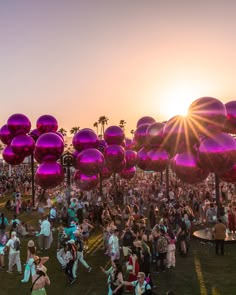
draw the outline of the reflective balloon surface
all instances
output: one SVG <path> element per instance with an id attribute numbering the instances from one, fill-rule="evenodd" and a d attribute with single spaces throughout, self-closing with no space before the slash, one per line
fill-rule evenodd
<path id="1" fill-rule="evenodd" d="M 26 134 L 30 132 L 31 127 L 31 123 L 27 116 L 26 116 L 23 114 L 14 114 L 10 116 L 7 121 L 7 125 L 10 131 L 13 135 Z"/>
<path id="2" fill-rule="evenodd" d="M 190 106 L 188 110 L 188 115 L 193 127 L 196 132 L 211 137 L 215 131 L 222 131 L 226 120 L 227 113 L 225 105 L 219 100 L 215 98 L 211 97 L 201 97 L 193 102 Z"/>
<path id="3" fill-rule="evenodd" d="M 77 186 L 83 191 L 89 191 L 97 187 L 98 184 L 100 179 L 99 174 L 93 175 L 89 175 L 89 176 L 84 174 L 77 170 L 74 175 L 74 179 Z"/>
<path id="4" fill-rule="evenodd" d="M 6 162 L 7 163 L 11 165 L 18 165 L 22 163 L 24 159 L 25 158 L 21 155 L 15 154 L 12 149 L 11 146 L 6 146 L 3 151 L 2 154 L 3 158 Z"/>
<path id="5" fill-rule="evenodd" d="M 36 142 L 39 137 L 41 134 L 38 129 L 34 129 L 30 131 L 29 134 L 31 136 L 35 142 Z"/>
<path id="6" fill-rule="evenodd" d="M 101 174 L 102 179 L 105 179 L 110 178 L 113 172 L 109 170 L 105 165 L 102 169 Z"/>
<path id="7" fill-rule="evenodd" d="M 97 148 L 99 145 L 99 141 L 98 137 L 95 132 L 91 129 L 85 128 L 87 129 L 82 129 L 77 132 L 74 136 L 72 142 L 73 145 L 76 150 L 81 151 L 87 148 Z"/>
<path id="8" fill-rule="evenodd" d="M 106 147 L 104 153 L 106 163 L 110 170 L 110 166 L 115 165 L 120 162 L 122 162 L 125 158 L 125 153 L 124 148 L 119 145 L 110 145 Z"/>
<path id="9" fill-rule="evenodd" d="M 55 162 L 46 162 L 41 164 L 40 164 L 36 171 L 35 178 L 36 183 L 44 189 L 48 189 L 53 188 L 57 186 L 63 182 L 64 178 L 64 172 L 62 167 L 59 163 Z"/>
<path id="10" fill-rule="evenodd" d="M 231 101 L 225 104 L 227 115 L 227 117 L 224 128 L 224 132 L 230 133 L 232 134 L 236 134 L 236 101 L 234 100 L 235 101 Z"/>
<path id="11" fill-rule="evenodd" d="M 33 150 L 34 152 L 35 143 L 32 137 L 31 137 L 27 135 L 23 134 L 15 137 L 13 139 L 11 143 L 11 145 L 13 152 L 22 156 L 22 157 L 26 157 L 32 154 Z"/>
<path id="12" fill-rule="evenodd" d="M 41 134 L 49 132 L 56 132 L 58 128 L 58 124 L 57 120 L 54 116 L 50 115 L 43 115 L 39 117 L 36 123 L 36 126 L 38 130 L 39 130 Z"/>
<path id="13" fill-rule="evenodd" d="M 147 145 L 152 147 L 153 146 L 161 145 L 163 143 L 164 135 L 164 128 L 165 124 L 157 122 L 156 122 L 152 124 L 147 128 Z"/>
<path id="14" fill-rule="evenodd" d="M 99 140 L 99 143 L 97 148 L 101 153 L 102 151 L 102 154 L 107 146 L 107 142 L 106 144 L 105 140 Z"/>
<path id="15" fill-rule="evenodd" d="M 199 161 L 199 165 L 204 168 L 209 170 L 219 175 L 224 173 L 231 169 L 236 161 L 236 142 L 234 138 L 230 135 L 226 133 L 216 133 L 213 138 L 205 138 L 201 140 L 200 145 L 198 149 Z"/>
<path id="16" fill-rule="evenodd" d="M 10 144 L 13 137 L 13 136 L 8 127 L 6 123 L 5 125 L 2 126 L 0 130 L 0 139 L 4 144 L 8 145 Z"/>
<path id="17" fill-rule="evenodd" d="M 151 169 L 151 162 L 149 157 L 148 154 L 149 149 L 143 148 L 141 149 L 137 152 L 137 166 L 141 169 L 145 171 L 150 171 Z"/>
<path id="18" fill-rule="evenodd" d="M 125 152 L 126 168 L 129 168 L 136 165 L 137 159 L 137 153 L 135 151 L 131 150 L 126 150 Z"/>
<path id="19" fill-rule="evenodd" d="M 118 126 L 110 126 L 105 130 L 104 134 L 104 138 L 107 144 L 110 145 L 114 144 L 117 145 L 121 145 L 124 140 L 125 137 L 124 132 L 122 128 Z"/>
<path id="20" fill-rule="evenodd" d="M 220 179 L 223 181 L 231 183 L 236 183 L 236 164 L 234 164 L 233 168 L 227 172 L 222 175 L 220 175 Z"/>
<path id="21" fill-rule="evenodd" d="M 184 152 L 186 153 L 177 154 L 171 161 L 171 167 L 174 172 L 175 172 L 177 177 L 184 182 L 191 184 L 197 183 L 201 182 L 205 180 L 209 174 L 209 170 L 205 169 L 199 167 L 197 163 L 197 159 L 195 155 L 194 154 L 189 152 Z"/>
<path id="22" fill-rule="evenodd" d="M 122 171 L 124 168 L 125 170 L 126 165 L 126 161 L 124 160 L 122 161 L 113 162 L 111 163 L 112 162 L 107 162 L 107 168 L 114 173 L 118 173 Z"/>
<path id="23" fill-rule="evenodd" d="M 98 150 L 93 148 L 89 148 L 91 149 L 86 149 L 79 153 L 76 159 L 76 169 L 80 170 L 83 173 L 87 175 L 93 175 L 101 172 L 105 162 L 103 154 Z"/>
<path id="24" fill-rule="evenodd" d="M 150 170 L 157 172 L 161 172 L 165 170 L 169 163 L 169 155 L 167 151 L 163 149 L 154 148 L 148 151 L 148 157 L 150 161 Z"/>
<path id="25" fill-rule="evenodd" d="M 136 168 L 134 167 L 131 167 L 123 169 L 120 173 L 120 175 L 123 179 L 127 179 L 127 180 L 131 179 L 135 176 L 136 170 Z"/>
<path id="26" fill-rule="evenodd" d="M 49 133 L 42 134 L 38 139 L 35 146 L 35 153 L 37 153 L 37 155 L 41 160 L 42 161 L 55 161 L 59 159 L 62 154 L 64 150 L 64 145 L 63 141 L 60 136 L 52 132 L 47 132 Z"/>
<path id="27" fill-rule="evenodd" d="M 125 138 L 125 149 L 130 150 L 134 147 L 134 145 L 133 140 L 129 138 Z"/>
<path id="28" fill-rule="evenodd" d="M 151 124 L 143 124 L 141 125 L 135 130 L 134 135 L 134 139 L 136 143 L 140 148 L 144 146 L 146 144 L 147 136 L 147 130 L 150 125 Z"/>
<path id="29" fill-rule="evenodd" d="M 153 118 L 149 116 L 145 116 L 141 118 L 140 118 L 137 123 L 136 128 L 137 128 L 142 125 L 145 124 L 149 124 L 149 125 L 157 121 Z"/>

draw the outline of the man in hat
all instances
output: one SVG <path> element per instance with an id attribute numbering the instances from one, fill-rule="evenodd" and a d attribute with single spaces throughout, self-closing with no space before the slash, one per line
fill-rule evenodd
<path id="1" fill-rule="evenodd" d="M 32 277 L 32 288 L 31 286 L 32 291 L 31 295 L 46 295 L 45 285 L 50 285 L 50 280 L 48 276 L 47 275 L 47 269 L 45 266 L 41 265 L 39 266 L 38 266 L 36 270 L 36 274 Z"/>
<path id="2" fill-rule="evenodd" d="M 22 269 L 20 257 L 20 247 L 19 249 L 20 242 L 19 238 L 16 236 L 16 232 L 14 230 L 11 234 L 11 237 L 6 244 L 6 250 L 8 247 L 9 251 L 9 262 L 8 273 L 12 273 L 12 269 L 15 264 L 16 264 L 17 268 L 17 272 L 18 270 L 19 274 L 22 274 Z"/>

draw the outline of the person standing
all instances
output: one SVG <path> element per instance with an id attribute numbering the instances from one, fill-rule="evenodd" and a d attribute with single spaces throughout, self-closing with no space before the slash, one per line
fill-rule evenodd
<path id="1" fill-rule="evenodd" d="M 35 295 L 45 295 L 47 294 L 45 288 L 46 285 L 50 285 L 50 281 L 49 276 L 48 278 L 46 271 L 47 273 L 47 269 L 45 266 L 41 265 L 39 266 L 38 266 L 36 270 L 36 274 L 32 276 L 32 285 L 31 289 L 32 293 L 30 294 Z"/>
<path id="2" fill-rule="evenodd" d="M 109 254 L 111 258 L 111 261 L 118 260 L 120 259 L 120 253 L 119 240 L 118 236 L 119 232 L 118 229 L 115 229 L 113 234 L 110 237 L 108 242 L 109 248 Z"/>
<path id="3" fill-rule="evenodd" d="M 216 246 L 215 251 L 216 251 L 216 255 L 218 255 L 219 249 L 219 247 L 221 251 L 221 255 L 224 255 L 224 241 L 226 237 L 226 227 L 223 223 L 221 218 L 219 218 L 217 223 L 214 227 L 213 230 L 215 241 Z"/>
<path id="4" fill-rule="evenodd" d="M 33 240 L 30 240 L 28 243 L 27 255 L 27 259 L 25 267 L 24 276 L 24 278 L 20 281 L 23 283 L 24 283 L 28 282 L 30 277 L 30 272 L 32 276 L 36 274 L 34 260 L 36 253 L 36 249 L 35 244 Z"/>
<path id="5" fill-rule="evenodd" d="M 20 241 L 18 237 L 16 236 L 16 232 L 13 231 L 11 234 L 11 237 L 6 244 L 6 247 L 9 248 L 9 260 L 8 273 L 12 273 L 12 269 L 15 264 L 16 264 L 17 268 L 17 272 L 18 270 L 19 274 L 22 274 L 22 269 L 20 257 Z"/>
<path id="6" fill-rule="evenodd" d="M 51 225 L 46 216 L 45 217 L 44 215 L 43 220 L 40 226 L 41 228 L 39 235 L 39 246 L 41 251 L 46 250 L 49 248 L 49 240 L 51 232 Z"/>
<path id="7" fill-rule="evenodd" d="M 5 248 L 8 238 L 5 232 L 1 232 L 0 230 L 0 269 L 4 270 L 5 266 L 4 259 L 5 252 Z"/>

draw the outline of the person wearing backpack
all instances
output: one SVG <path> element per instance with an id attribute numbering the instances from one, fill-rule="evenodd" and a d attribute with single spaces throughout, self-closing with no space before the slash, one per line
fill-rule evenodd
<path id="1" fill-rule="evenodd" d="M 139 272 L 137 276 L 137 280 L 131 282 L 125 281 L 123 281 L 123 285 L 128 286 L 133 286 L 135 290 L 135 295 L 152 295 L 152 289 L 149 283 L 145 280 L 146 278 L 146 276 L 144 272 Z"/>
<path id="2" fill-rule="evenodd" d="M 8 273 L 12 273 L 12 269 L 15 264 L 16 264 L 18 273 L 21 274 L 22 274 L 22 269 L 20 257 L 20 241 L 18 237 L 16 236 L 16 232 L 13 231 L 11 234 L 11 237 L 6 244 L 6 248 L 9 249 L 9 260 Z"/>
<path id="3" fill-rule="evenodd" d="M 0 220 L 0 230 L 1 232 L 5 232 L 6 228 L 9 224 L 7 219 L 4 215 L 4 213 L 1 213 Z"/>
<path id="4" fill-rule="evenodd" d="M 5 267 L 4 260 L 5 250 L 4 252 L 6 244 L 6 243 L 8 239 L 7 235 L 5 234 L 7 233 L 1 232 L 0 233 L 0 271 L 2 268 L 2 271 Z"/>

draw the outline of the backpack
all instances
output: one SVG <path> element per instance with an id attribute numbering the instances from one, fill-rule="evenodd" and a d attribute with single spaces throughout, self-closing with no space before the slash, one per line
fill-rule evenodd
<path id="1" fill-rule="evenodd" d="M 19 251 L 20 249 L 20 242 L 18 238 L 16 238 L 15 242 L 14 240 L 14 244 L 13 248 L 15 251 Z"/>
<path id="2" fill-rule="evenodd" d="M 78 246 L 78 251 L 81 252 L 83 252 L 84 244 L 82 240 L 80 238 L 78 241 L 77 248 Z"/>
<path id="3" fill-rule="evenodd" d="M 154 295 L 152 291 L 152 289 L 147 289 L 148 284 L 150 287 L 150 284 L 146 282 L 145 286 L 145 290 L 144 293 L 140 294 L 143 295 Z M 138 282 L 137 282 L 134 288 L 136 288 L 138 284 Z"/>
<path id="4" fill-rule="evenodd" d="M 0 225 L 0 229 L 5 230 L 6 228 L 6 226 L 4 218 L 3 217 Z"/>
<path id="5" fill-rule="evenodd" d="M 167 252 L 168 242 L 167 238 L 165 236 L 161 236 L 158 240 L 157 244 L 157 248 L 158 252 L 163 253 Z"/>

